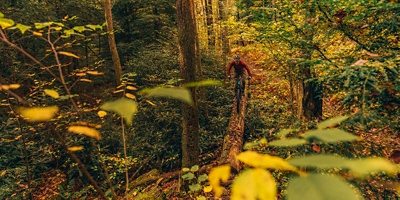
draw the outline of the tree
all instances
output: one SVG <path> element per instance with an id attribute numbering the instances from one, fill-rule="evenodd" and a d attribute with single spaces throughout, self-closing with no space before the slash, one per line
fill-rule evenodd
<path id="1" fill-rule="evenodd" d="M 298 90 L 299 111 L 299 117 L 304 120 L 308 121 L 313 119 L 322 117 L 322 97 L 321 88 L 317 82 L 309 80 L 315 77 L 310 65 L 306 61 L 312 59 L 313 50 L 313 44 L 314 30 L 312 20 L 315 16 L 315 11 L 311 4 L 309 8 L 304 9 L 304 24 L 301 32 L 302 38 L 306 45 L 301 47 L 300 54 L 300 58 L 304 60 L 299 66 L 300 75 L 298 84 L 299 84 Z"/>
<path id="2" fill-rule="evenodd" d="M 113 26 L 113 22 L 111 8 L 111 4 L 110 0 L 104 0 L 104 6 L 106 22 L 107 24 L 108 40 L 111 53 L 113 62 L 113 66 L 115 73 L 116 77 L 116 84 L 119 85 L 121 84 L 122 74 L 122 70 L 117 48 L 115 40 Z"/>
<path id="3" fill-rule="evenodd" d="M 193 0 L 176 0 L 177 15 L 179 56 L 180 72 L 183 82 L 189 82 L 196 81 L 196 72 L 198 64 L 196 53 L 196 46 L 197 33 L 194 12 L 194 4 Z M 183 128 L 182 137 L 182 167 L 190 167 L 198 164 L 199 160 L 199 120 L 197 108 L 197 101 L 196 88 L 192 86 L 191 90 L 194 103 L 193 105 L 183 104 L 182 109 L 183 120 L 182 124 Z"/>
<path id="4" fill-rule="evenodd" d="M 214 28 L 214 24 L 213 5 L 213 1 L 211 0 L 204 0 L 205 4 L 206 18 L 206 24 L 208 36 L 208 46 L 209 48 L 213 48 L 215 45 L 215 39 Z"/>

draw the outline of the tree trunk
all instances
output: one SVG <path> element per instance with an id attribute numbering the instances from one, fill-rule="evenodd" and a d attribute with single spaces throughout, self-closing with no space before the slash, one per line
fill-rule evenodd
<path id="1" fill-rule="evenodd" d="M 215 43 L 214 26 L 214 20 L 213 13 L 212 0 L 205 0 L 206 16 L 206 23 L 208 38 L 208 48 L 210 48 L 215 47 Z"/>
<path id="2" fill-rule="evenodd" d="M 184 82 L 189 82 L 196 81 L 196 70 L 198 65 L 198 61 L 196 55 L 196 43 L 197 35 L 194 11 L 194 4 L 193 0 L 176 0 L 177 15 L 178 35 L 180 69 L 181 77 Z M 182 167 L 190 167 L 199 164 L 199 121 L 197 107 L 196 87 L 191 88 L 194 105 L 183 104 L 182 111 L 183 119 L 182 128 L 183 126 L 182 139 Z"/>
<path id="3" fill-rule="evenodd" d="M 228 3 L 228 1 L 226 0 L 219 0 L 218 4 L 219 12 L 219 16 L 220 34 L 222 50 L 222 53 L 223 63 L 225 63 L 227 58 L 227 56 L 230 50 L 229 49 L 229 43 L 227 39 L 228 32 L 228 28 L 224 23 L 227 19 L 226 7 Z"/>
<path id="4" fill-rule="evenodd" d="M 309 121 L 318 118 L 322 118 L 322 94 L 320 85 L 316 82 L 311 82 L 310 79 L 314 78 L 314 75 L 309 64 L 304 64 L 304 62 L 299 65 L 300 69 L 300 80 L 298 84 L 298 93 L 299 91 L 298 100 L 299 104 L 298 105 L 300 118 L 304 121 Z M 303 39 L 307 45 L 301 49 L 300 54 L 301 58 L 306 61 L 312 59 L 313 47 L 312 48 L 314 32 L 313 25 L 311 21 L 315 16 L 315 11 L 312 7 L 307 9 L 305 9 L 306 15 L 306 19 L 303 31 Z"/>
<path id="5" fill-rule="evenodd" d="M 113 24 L 111 8 L 112 8 L 110 1 L 111 0 L 104 0 L 104 5 L 105 15 L 107 26 L 108 40 L 113 62 L 113 68 L 115 72 L 116 78 L 116 82 L 117 86 L 121 84 L 122 74 L 122 70 L 120 60 L 118 53 L 114 35 L 113 28 Z"/>

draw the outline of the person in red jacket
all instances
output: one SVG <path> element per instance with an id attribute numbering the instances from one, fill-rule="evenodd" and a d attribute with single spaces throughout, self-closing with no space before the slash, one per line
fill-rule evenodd
<path id="1" fill-rule="evenodd" d="M 234 60 L 229 63 L 227 67 L 226 72 L 229 79 L 231 76 L 231 68 L 233 67 L 235 71 L 235 76 L 233 77 L 237 78 L 241 76 L 242 78 L 245 70 L 246 70 L 248 75 L 248 79 L 251 79 L 252 75 L 250 70 L 248 66 L 245 62 L 241 60 L 239 56 L 236 55 L 234 58 Z"/>

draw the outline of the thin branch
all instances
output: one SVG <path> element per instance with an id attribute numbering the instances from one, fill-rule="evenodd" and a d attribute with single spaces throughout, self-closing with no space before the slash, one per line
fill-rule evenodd
<path id="1" fill-rule="evenodd" d="M 27 52 L 18 46 L 8 40 L 5 34 L 1 28 L 0 31 L 0 40 L 7 44 L 11 47 L 21 52 L 22 53 L 34 62 L 44 69 L 48 72 L 59 81 L 61 82 L 61 80 L 47 67 L 31 55 Z"/>

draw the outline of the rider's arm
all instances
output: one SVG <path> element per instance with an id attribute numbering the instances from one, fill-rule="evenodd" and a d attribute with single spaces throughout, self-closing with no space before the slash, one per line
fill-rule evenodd
<path id="1" fill-rule="evenodd" d="M 247 72 L 250 77 L 252 76 L 251 72 L 248 66 L 245 62 L 242 62 L 243 65 Z"/>
<path id="2" fill-rule="evenodd" d="M 226 72 L 227 76 L 230 76 L 231 72 L 230 71 L 233 65 L 234 61 L 233 61 L 229 63 L 226 69 Z"/>

